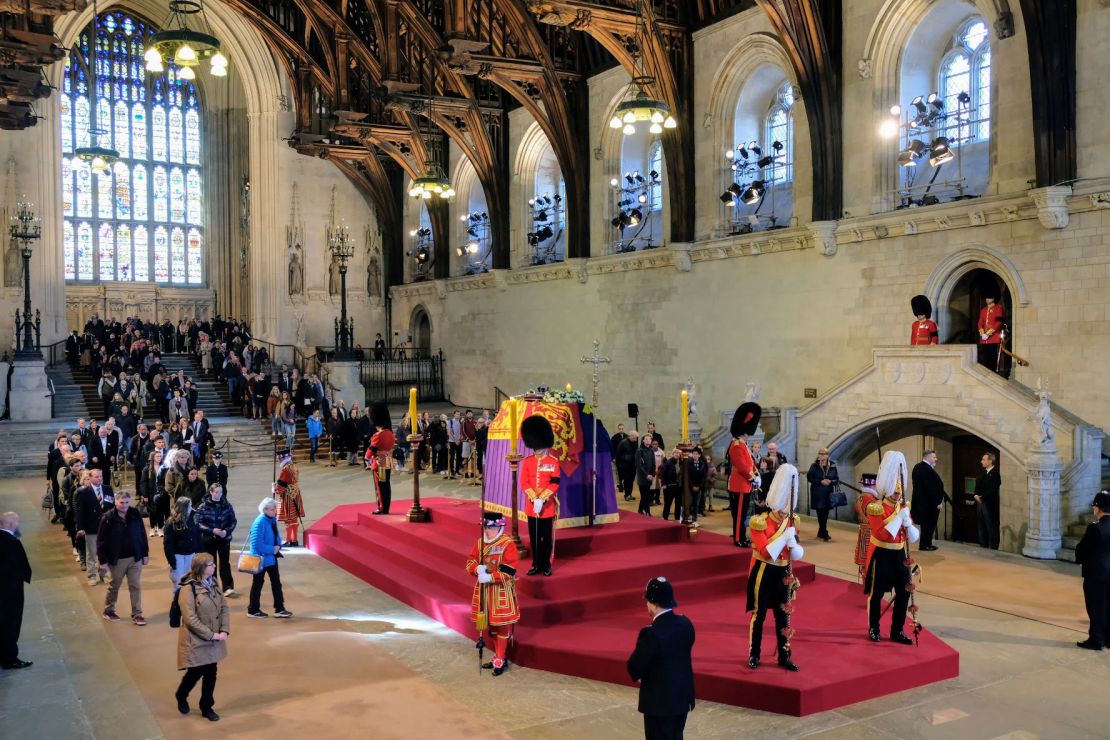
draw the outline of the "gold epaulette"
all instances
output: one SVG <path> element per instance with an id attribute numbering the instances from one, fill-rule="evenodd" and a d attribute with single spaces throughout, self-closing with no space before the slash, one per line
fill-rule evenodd
<path id="1" fill-rule="evenodd" d="M 883 515 L 885 510 L 881 501 L 874 501 L 867 506 L 867 514 L 873 516 L 879 516 Z"/>
<path id="2" fill-rule="evenodd" d="M 767 529 L 766 514 L 762 514 L 751 517 L 749 525 L 752 531 L 764 531 Z"/>

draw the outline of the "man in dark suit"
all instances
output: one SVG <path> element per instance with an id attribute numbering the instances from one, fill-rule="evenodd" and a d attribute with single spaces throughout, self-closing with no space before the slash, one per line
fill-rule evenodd
<path id="1" fill-rule="evenodd" d="M 912 471 L 912 484 L 911 517 L 921 528 L 920 550 L 933 551 L 939 549 L 931 542 L 936 531 L 939 514 L 944 501 L 947 497 L 942 480 L 935 470 L 937 456 L 934 450 L 926 450 L 921 461 L 916 464 Z"/>
<path id="2" fill-rule="evenodd" d="M 77 488 L 74 498 L 74 516 L 76 533 L 79 540 L 83 539 L 85 548 L 81 555 L 81 564 L 85 568 L 89 586 L 96 586 L 103 578 L 98 577 L 97 546 L 97 535 L 100 518 L 114 507 L 114 494 L 111 486 L 105 483 L 100 469 L 91 469 L 88 485 Z"/>
<path id="3" fill-rule="evenodd" d="M 1082 570 L 1084 600 L 1090 623 L 1088 640 L 1076 643 L 1078 647 L 1093 650 L 1101 650 L 1110 636 L 1110 492 L 1101 491 L 1095 495 L 1092 505 L 1095 521 L 1089 525 L 1075 550 L 1076 561 L 1081 564 Z"/>
<path id="4" fill-rule="evenodd" d="M 25 668 L 33 664 L 29 661 L 21 660 L 18 656 L 18 639 L 20 634 L 24 607 L 24 584 L 31 582 L 32 572 L 23 546 L 19 539 L 19 516 L 13 512 L 0 513 L 0 668 L 5 670 Z"/>
<path id="5" fill-rule="evenodd" d="M 194 465 L 197 467 L 204 465 L 207 457 L 207 452 L 213 441 L 209 428 L 209 424 L 208 420 L 204 418 L 204 413 L 201 409 L 194 412 L 193 421 L 191 426 L 192 436 L 192 441 L 195 446 Z"/>
<path id="6" fill-rule="evenodd" d="M 658 577 L 649 581 L 644 597 L 653 624 L 641 629 L 636 646 L 627 663 L 628 673 L 634 681 L 640 682 L 638 710 L 644 715 L 645 740 L 678 740 L 682 738 L 688 712 L 693 709 L 695 702 L 691 653 L 695 638 L 695 630 L 689 619 L 672 611 L 677 605 L 671 584 L 664 578 Z"/>
<path id="7" fill-rule="evenodd" d="M 977 504 L 978 532 L 980 547 L 994 549 L 999 549 L 1000 475 L 996 465 L 996 456 L 992 453 L 985 453 L 980 461 L 985 471 L 977 480 L 974 498 Z"/>
<path id="8" fill-rule="evenodd" d="M 88 446 L 89 460 L 88 468 L 99 468 L 103 472 L 105 480 L 111 480 L 111 471 L 118 449 L 114 438 L 109 434 L 109 430 L 103 426 L 97 429 L 97 436 L 92 438 Z"/>

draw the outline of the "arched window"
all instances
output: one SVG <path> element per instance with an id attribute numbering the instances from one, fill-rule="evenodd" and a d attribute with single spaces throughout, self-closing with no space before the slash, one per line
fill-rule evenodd
<path id="1" fill-rule="evenodd" d="M 662 210 L 662 184 L 663 162 L 662 142 L 654 142 L 649 152 L 649 175 L 650 183 L 648 187 L 649 204 L 651 211 L 658 212 Z"/>
<path id="2" fill-rule="evenodd" d="M 204 223 L 201 114 L 195 83 L 177 78 L 177 68 L 169 62 L 165 73 L 148 73 L 144 68 L 143 54 L 147 39 L 157 31 L 147 23 L 117 10 L 102 14 L 95 30 L 97 71 L 96 100 L 92 100 L 91 46 L 94 29 L 87 27 L 76 40 L 66 60 L 60 100 L 61 114 L 64 275 L 66 281 L 91 282 L 119 280 L 193 286 L 204 285 Z M 93 104 L 97 111 L 96 145 L 114 148 L 121 156 L 109 171 L 97 175 L 75 155 L 75 149 L 90 145 Z"/>
<path id="3" fill-rule="evenodd" d="M 954 116 L 950 121 L 947 134 L 952 141 L 958 138 L 964 143 L 988 140 L 990 135 L 990 82 L 991 54 L 988 39 L 988 28 L 982 19 L 977 17 L 964 22 L 954 35 L 940 63 L 938 88 L 946 111 L 960 111 L 958 126 Z M 970 100 L 966 105 L 960 102 L 961 95 L 966 95 Z"/>
<path id="4" fill-rule="evenodd" d="M 773 97 L 764 122 L 764 147 L 770 147 L 773 142 L 778 141 L 784 145 L 783 150 L 784 154 L 779 156 L 776 161 L 774 178 L 778 183 L 791 182 L 793 174 L 793 112 L 794 99 L 793 86 L 787 81 L 781 84 Z"/>

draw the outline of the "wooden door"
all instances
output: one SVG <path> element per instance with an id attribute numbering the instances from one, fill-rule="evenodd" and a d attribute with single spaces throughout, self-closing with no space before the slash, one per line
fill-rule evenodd
<path id="1" fill-rule="evenodd" d="M 980 438 L 972 435 L 962 435 L 952 439 L 952 483 L 950 488 L 953 504 L 949 513 L 950 519 L 949 539 L 961 542 L 978 543 L 978 532 L 976 506 L 974 499 L 976 481 L 983 471 L 981 459 L 984 454 L 989 452 L 995 455 L 996 461 L 995 465 L 999 468 L 998 450 Z"/>

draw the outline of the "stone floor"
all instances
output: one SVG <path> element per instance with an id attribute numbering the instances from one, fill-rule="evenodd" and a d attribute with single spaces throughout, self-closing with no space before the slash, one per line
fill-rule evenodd
<path id="1" fill-rule="evenodd" d="M 0 482 L 0 510 L 19 510 L 35 578 L 28 592 L 20 654 L 36 664 L 28 670 L 0 673 L 0 736 L 16 738 L 184 738 L 207 730 L 238 737 L 413 737 L 642 738 L 635 689 L 520 668 L 497 680 L 479 675 L 472 643 L 306 551 L 293 551 L 280 564 L 288 607 L 297 614 L 292 621 L 246 619 L 244 594 L 234 599 L 230 657 L 221 664 L 216 705 L 224 720 L 212 727 L 195 713 L 182 718 L 174 707 L 176 636 L 166 625 L 170 586 L 160 541 L 143 578 L 144 611 L 151 625 L 109 624 L 100 619 L 104 586 L 86 587 L 58 528 L 46 524 L 37 508 L 44 481 L 36 478 Z M 701 702 L 689 718 L 688 738 L 782 737 L 877 738 L 1074 738 L 1107 736 L 1099 706 L 1110 674 L 1110 653 L 1090 653 L 1073 647 L 1085 625 L 1076 566 L 1040 562 L 943 542 L 938 552 L 919 555 L 926 575 L 918 598 L 925 624 L 962 653 L 960 678 L 801 719 Z M 369 499 L 368 474 L 355 467 L 304 466 L 302 479 L 310 522 L 337 504 Z M 834 544 L 807 542 L 807 558 L 828 574 L 853 579 L 854 528 L 833 524 Z M 242 527 L 253 518 L 257 501 L 269 491 L 271 465 L 234 467 L 230 489 Z M 477 497 L 478 487 L 427 476 L 421 480 L 423 494 Z M 393 485 L 399 501 L 411 496 L 411 475 L 398 474 Z M 719 511 L 703 520 L 707 528 L 728 531 L 728 513 Z M 642 622 L 629 623 L 629 649 Z M 802 668 L 819 656 L 795 656 Z M 121 594 L 120 613 L 127 614 L 126 594 Z"/>

